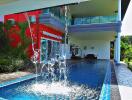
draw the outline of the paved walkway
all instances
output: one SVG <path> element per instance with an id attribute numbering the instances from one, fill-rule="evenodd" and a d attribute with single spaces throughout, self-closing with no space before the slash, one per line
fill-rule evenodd
<path id="1" fill-rule="evenodd" d="M 132 72 L 128 69 L 126 64 L 122 63 L 121 64 L 121 65 L 116 66 L 115 69 L 118 83 L 119 87 L 120 94 L 121 98 L 121 100 L 132 100 Z"/>
<path id="2" fill-rule="evenodd" d="M 120 94 L 118 86 L 117 78 L 116 77 L 115 69 L 114 66 L 115 68 L 114 63 L 112 60 L 111 69 L 111 100 L 121 100 Z"/>
<path id="3" fill-rule="evenodd" d="M 6 81 L 18 78 L 23 76 L 28 75 L 31 73 L 29 72 L 22 72 L 21 71 L 17 72 L 10 73 L 4 74 L 6 73 L 0 74 L 0 83 Z"/>

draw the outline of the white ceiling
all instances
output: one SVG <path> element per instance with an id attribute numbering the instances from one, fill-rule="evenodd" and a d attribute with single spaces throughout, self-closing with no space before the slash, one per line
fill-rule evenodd
<path id="1" fill-rule="evenodd" d="M 87 2 L 83 2 L 77 5 L 71 5 L 70 8 L 71 14 L 74 16 L 72 17 L 81 16 L 98 16 L 111 15 L 115 13 L 116 10 L 117 12 L 118 8 L 118 0 L 91 0 Z"/>
<path id="2" fill-rule="evenodd" d="M 115 32 L 111 31 L 105 31 L 107 32 L 103 31 L 105 32 L 101 31 L 103 32 L 92 32 L 78 33 L 70 33 L 69 35 L 71 39 L 74 38 L 81 40 L 108 40 L 113 41 L 115 38 Z"/>
<path id="3" fill-rule="evenodd" d="M 18 1 L 19 0 L 0 0 L 0 6 L 4 5 Z"/>
<path id="4" fill-rule="evenodd" d="M 110 15 L 114 13 L 116 10 L 117 12 L 118 4 L 118 0 L 0 0 L 0 15 L 4 15 L 9 14 L 23 12 L 33 10 L 44 8 L 56 6 L 67 4 L 70 4 L 77 3 L 79 4 L 73 5 L 70 6 L 70 11 L 73 16 L 94 16 L 99 15 L 97 16 L 102 15 Z M 80 3 L 78 3 L 79 1 Z M 85 1 L 87 2 L 84 2 Z"/>
<path id="5" fill-rule="evenodd" d="M 18 13 L 32 10 L 40 9 L 50 7 L 57 6 L 61 5 L 70 4 L 81 2 L 87 1 L 89 0 L 0 0 L 0 15 L 5 15 L 14 13 Z"/>

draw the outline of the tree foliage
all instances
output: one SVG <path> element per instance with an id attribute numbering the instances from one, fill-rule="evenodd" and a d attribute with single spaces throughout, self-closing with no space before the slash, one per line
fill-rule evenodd
<path id="1" fill-rule="evenodd" d="M 121 60 L 123 60 L 127 62 L 130 62 L 132 59 L 132 36 L 125 36 L 127 37 L 122 37 L 121 40 Z"/>
<path id="2" fill-rule="evenodd" d="M 0 22 L 0 72 L 10 72 L 15 71 L 21 67 L 24 62 L 24 61 L 28 59 L 27 55 L 26 50 L 29 44 L 31 44 L 31 40 L 25 35 L 25 31 L 28 26 L 28 24 L 26 23 L 14 23 L 20 27 L 20 32 L 16 32 L 15 34 L 19 34 L 20 37 L 22 41 L 21 42 L 23 43 L 21 43 L 16 47 L 15 48 L 10 45 L 10 40 L 8 36 L 8 34 L 11 34 L 11 31 L 10 31 L 12 27 L 12 25 L 11 21 L 8 21 L 5 23 Z"/>

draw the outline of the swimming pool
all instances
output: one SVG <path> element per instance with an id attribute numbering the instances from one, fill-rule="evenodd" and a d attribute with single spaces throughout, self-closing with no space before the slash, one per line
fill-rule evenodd
<path id="1" fill-rule="evenodd" d="M 98 100 L 100 96 L 101 91 L 106 74 L 106 72 L 107 68 L 111 66 L 109 60 L 98 60 L 96 61 L 80 61 L 77 63 L 68 65 L 67 70 L 67 84 L 65 85 L 63 81 L 56 82 L 50 83 L 51 82 L 46 82 L 43 77 L 39 76 L 37 78 L 37 82 L 36 84 L 35 78 L 30 78 L 27 80 L 20 82 L 15 82 L 15 84 L 13 84 L 5 86 L 1 86 L 0 91 L 0 97 L 5 99 L 12 100 L 72 100 Z M 8 83 L 10 83 L 9 81 Z"/>

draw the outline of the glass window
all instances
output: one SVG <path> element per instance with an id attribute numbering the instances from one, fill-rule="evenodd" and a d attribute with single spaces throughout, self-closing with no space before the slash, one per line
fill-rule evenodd
<path id="1" fill-rule="evenodd" d="M 99 23 L 99 17 L 91 17 L 91 23 Z"/>
<path id="2" fill-rule="evenodd" d="M 47 61 L 47 40 L 43 39 L 42 41 L 41 39 L 41 61 Z"/>
<path id="3" fill-rule="evenodd" d="M 41 42 L 41 61 L 44 62 L 48 60 L 51 60 L 51 58 L 58 58 L 60 55 L 61 54 L 60 49 L 60 43 L 59 42 L 50 40 L 42 39 Z"/>
<path id="4" fill-rule="evenodd" d="M 29 16 L 30 22 L 35 23 L 36 21 L 36 17 L 34 16 Z"/>
<path id="5" fill-rule="evenodd" d="M 48 49 L 47 47 L 48 51 L 47 55 L 48 57 L 48 59 L 49 61 L 52 55 L 52 41 L 48 40 Z"/>

